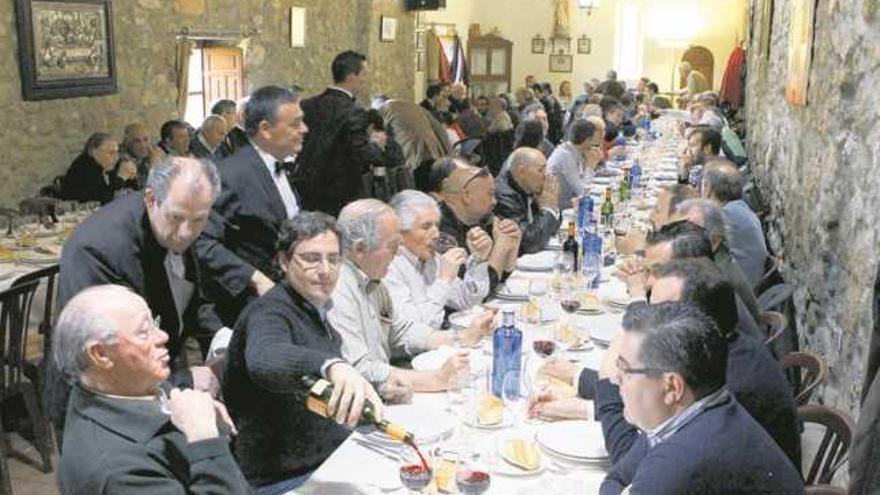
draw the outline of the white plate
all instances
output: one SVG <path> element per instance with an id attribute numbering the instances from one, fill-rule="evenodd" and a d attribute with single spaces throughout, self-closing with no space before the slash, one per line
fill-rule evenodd
<path id="1" fill-rule="evenodd" d="M 510 278 L 497 290 L 496 295 L 500 298 L 518 300 L 528 300 L 529 280 L 524 278 Z"/>
<path id="2" fill-rule="evenodd" d="M 491 467 L 491 471 L 500 475 L 515 477 L 524 477 L 533 476 L 541 473 L 544 471 L 546 463 L 545 458 L 545 453 L 538 445 L 540 454 L 539 466 L 534 470 L 529 471 L 519 467 L 507 461 L 500 450 L 497 454 L 498 458 L 496 463 Z M 499 443 L 499 450 L 504 445 L 503 441 Z"/>
<path id="3" fill-rule="evenodd" d="M 555 259 L 557 253 L 550 251 L 543 251 L 538 253 L 521 256 L 517 261 L 515 268 L 526 271 L 552 271 Z"/>
<path id="4" fill-rule="evenodd" d="M 458 422 L 457 418 L 449 413 L 426 408 L 424 405 L 406 404 L 404 405 L 394 405 L 386 407 L 384 413 L 384 419 L 405 429 L 413 434 L 417 443 L 423 445 L 434 443 L 447 437 L 453 432 Z M 367 440 L 379 443 L 399 445 L 397 441 L 378 431 L 363 435 Z"/>
<path id="5" fill-rule="evenodd" d="M 502 414 L 502 420 L 498 423 L 490 425 L 479 424 L 477 416 L 475 415 L 466 414 L 462 416 L 461 421 L 467 426 L 480 429 L 493 430 L 505 428 L 513 424 L 509 414 Z"/>
<path id="6" fill-rule="evenodd" d="M 604 439 L 600 424 L 593 421 L 563 421 L 542 425 L 538 430 L 536 438 L 541 445 L 551 451 L 567 457 L 588 460 L 595 460 L 606 459 L 608 455 L 604 445 Z"/>
<path id="7" fill-rule="evenodd" d="M 579 316 L 579 320 L 578 325 L 588 330 L 591 339 L 601 343 L 610 343 L 613 337 L 621 328 L 622 314 L 604 313 L 599 315 L 585 316 Z"/>

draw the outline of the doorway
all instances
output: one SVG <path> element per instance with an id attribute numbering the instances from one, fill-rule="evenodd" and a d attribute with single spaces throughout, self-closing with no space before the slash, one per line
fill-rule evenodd
<path id="1" fill-rule="evenodd" d="M 195 128 L 200 127 L 206 116 L 210 115 L 211 108 L 218 100 L 225 99 L 236 101 L 242 98 L 244 90 L 244 78 L 242 49 L 236 47 L 212 45 L 211 42 L 202 42 L 195 47 L 190 58 L 188 77 L 187 105 L 184 119 Z"/>

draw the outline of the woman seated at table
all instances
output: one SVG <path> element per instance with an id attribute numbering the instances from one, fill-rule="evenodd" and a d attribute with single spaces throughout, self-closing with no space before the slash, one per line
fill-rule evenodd
<path id="1" fill-rule="evenodd" d="M 67 171 L 62 184 L 61 198 L 67 200 L 74 200 L 82 202 L 96 201 L 104 204 L 112 200 L 116 191 L 124 187 L 125 181 L 137 176 L 137 169 L 133 162 L 129 161 L 124 162 L 115 170 L 119 157 L 118 142 L 110 134 L 99 132 L 91 135 L 86 142 L 83 151 L 72 163 Z"/>
<path id="2" fill-rule="evenodd" d="M 474 231 L 467 238 L 468 249 L 457 246 L 453 237 L 439 233 L 440 210 L 435 200 L 426 194 L 415 190 L 405 190 L 395 195 L 390 203 L 400 221 L 403 245 L 391 265 L 384 281 L 399 312 L 407 319 L 420 322 L 434 328 L 440 328 L 444 320 L 446 307 L 456 311 L 469 309 L 479 304 L 489 293 L 488 258 L 492 250 L 493 240 L 483 231 Z M 472 262 L 468 258 L 468 250 L 472 253 Z M 437 248 L 446 250 L 438 252 Z"/>

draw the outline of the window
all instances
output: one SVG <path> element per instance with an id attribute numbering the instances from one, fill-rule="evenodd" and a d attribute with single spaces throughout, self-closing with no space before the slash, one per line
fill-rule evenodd
<path id="1" fill-rule="evenodd" d="M 201 47 L 197 47 L 193 51 L 189 60 L 187 100 L 185 120 L 187 122 L 195 128 L 199 128 L 206 117 L 205 112 L 203 72 L 203 55 Z"/>
<path id="2" fill-rule="evenodd" d="M 616 40 L 616 63 L 619 80 L 634 80 L 642 76 L 643 66 L 643 34 L 641 28 L 639 7 L 631 1 L 626 1 L 618 4 L 618 26 Z"/>

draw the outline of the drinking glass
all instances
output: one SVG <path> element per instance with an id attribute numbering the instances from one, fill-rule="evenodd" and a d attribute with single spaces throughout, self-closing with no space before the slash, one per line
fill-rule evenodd
<path id="1" fill-rule="evenodd" d="M 456 415 L 460 415 L 466 403 L 466 395 L 467 387 L 470 381 L 470 370 L 462 370 L 461 372 L 452 374 L 447 383 L 446 393 L 447 403 L 447 409 L 452 413 Z"/>
<path id="2" fill-rule="evenodd" d="M 526 358 L 524 358 L 522 367 L 519 372 L 511 371 L 505 376 L 502 388 L 502 398 L 505 404 L 505 408 L 511 415 L 515 428 L 519 428 L 522 424 L 527 414 L 529 405 L 529 400 L 531 389 Z"/>
<path id="3" fill-rule="evenodd" d="M 468 452 L 460 457 L 456 470 L 456 484 L 458 491 L 464 495 L 480 495 L 487 491 L 491 483 L 491 476 L 481 456 L 475 453 Z"/>
<path id="4" fill-rule="evenodd" d="M 452 249 L 460 247 L 457 241 L 452 235 L 442 232 L 440 232 L 438 236 L 432 243 L 434 252 L 438 255 L 442 255 Z M 469 255 L 465 265 L 466 266 L 464 279 L 465 287 L 472 293 L 476 293 L 480 290 L 477 283 L 470 275 L 477 263 L 473 254 Z"/>
<path id="5" fill-rule="evenodd" d="M 399 471 L 400 481 L 410 494 L 419 494 L 423 489 L 429 485 L 433 478 L 433 471 L 431 465 L 424 461 L 410 445 L 402 445 L 398 453 L 399 457 Z"/>

